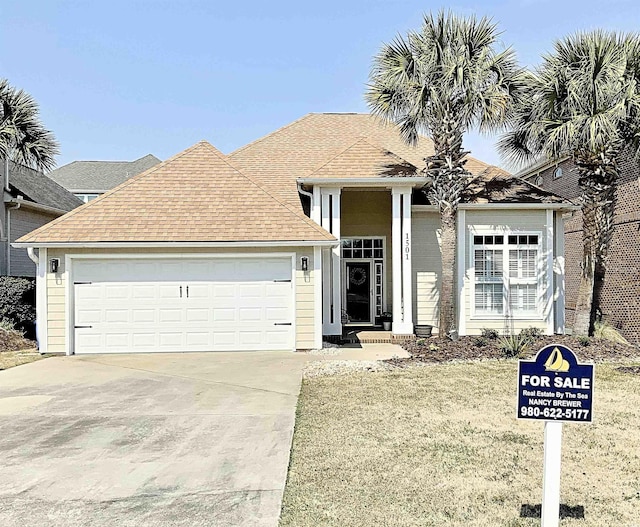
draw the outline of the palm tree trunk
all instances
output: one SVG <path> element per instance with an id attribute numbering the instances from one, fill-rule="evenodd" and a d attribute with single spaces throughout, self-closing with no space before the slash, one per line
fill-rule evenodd
<path id="1" fill-rule="evenodd" d="M 592 206 L 587 207 L 585 206 L 582 211 L 583 217 L 583 251 L 581 277 L 575 309 L 575 316 L 573 328 L 573 333 L 579 335 L 589 335 L 592 323 L 593 303 L 596 259 L 595 242 L 597 225 L 596 224 L 596 212 Z"/>
<path id="2" fill-rule="evenodd" d="M 442 268 L 440 296 L 439 333 L 441 337 L 446 337 L 455 326 L 455 280 L 454 280 L 456 265 L 456 213 L 450 208 L 446 208 L 441 213 L 441 256 Z"/>
<path id="3" fill-rule="evenodd" d="M 593 327 L 606 271 L 606 261 L 614 227 L 615 186 L 618 174 L 616 158 L 619 152 L 612 146 L 608 151 L 595 155 L 584 154 L 575 160 L 581 172 L 579 182 L 583 190 L 583 253 L 581 279 L 577 296 L 573 333 L 579 335 L 590 335 L 593 331 Z"/>

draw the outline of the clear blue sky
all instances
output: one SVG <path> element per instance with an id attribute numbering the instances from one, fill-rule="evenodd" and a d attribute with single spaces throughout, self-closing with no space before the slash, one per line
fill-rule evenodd
<path id="1" fill-rule="evenodd" d="M 375 0 L 272 1 L 164 0 L 115 0 L 105 1 L 5 0 L 0 7 L 0 76 L 31 93 L 39 101 L 44 125 L 53 130 L 61 145 L 60 165 L 79 159 L 134 159 L 150 152 L 164 159 L 204 138 L 227 153 L 309 112 L 367 112 L 363 97 L 371 60 L 383 41 L 420 26 L 423 13 L 443 6 L 459 12 L 491 15 L 501 26 L 504 44 L 515 47 L 523 65 L 534 66 L 543 52 L 550 50 L 554 39 L 579 29 L 602 28 L 628 30 L 640 29 L 640 9 L 634 0 L 584 1 L 540 0 L 493 1 L 446 4 L 427 1 Z M 493 139 L 471 134 L 465 144 L 477 158 L 500 165 Z"/>

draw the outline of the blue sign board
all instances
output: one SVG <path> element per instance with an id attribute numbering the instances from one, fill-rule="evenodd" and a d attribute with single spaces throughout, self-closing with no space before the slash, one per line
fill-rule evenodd
<path id="1" fill-rule="evenodd" d="M 541 349 L 533 361 L 520 360 L 518 367 L 518 399 L 517 418 L 550 421 L 577 422 L 591 422 L 594 379 L 594 366 L 590 364 L 580 364 L 572 350 L 565 346 L 553 344 Z"/>

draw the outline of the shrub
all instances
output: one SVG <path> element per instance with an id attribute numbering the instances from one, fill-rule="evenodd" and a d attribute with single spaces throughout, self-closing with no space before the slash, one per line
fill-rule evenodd
<path id="1" fill-rule="evenodd" d="M 543 332 L 541 328 L 531 326 L 521 330 L 520 335 L 527 338 L 532 342 L 539 339 L 543 337 Z"/>
<path id="2" fill-rule="evenodd" d="M 481 337 L 482 337 L 488 340 L 497 340 L 499 337 L 499 333 L 497 330 L 490 328 L 482 328 L 481 333 Z"/>
<path id="3" fill-rule="evenodd" d="M 4 319 L 16 329 L 27 334 L 28 337 L 33 337 L 35 325 L 35 280 L 30 278 L 6 277 L 0 277 L 0 319 Z"/>
<path id="4" fill-rule="evenodd" d="M 435 343 L 431 343 L 429 346 L 429 350 L 432 351 L 439 351 L 440 348 Z"/>
<path id="5" fill-rule="evenodd" d="M 474 346 L 479 347 L 483 347 L 487 346 L 489 342 L 488 338 L 487 338 L 483 336 L 476 336 L 473 340 L 473 342 Z"/>
<path id="6" fill-rule="evenodd" d="M 428 339 L 423 338 L 419 338 L 414 342 L 419 346 L 423 346 L 426 344 L 426 340 Z"/>
<path id="7" fill-rule="evenodd" d="M 586 347 L 590 345 L 591 344 L 591 340 L 588 336 L 580 335 L 582 336 L 578 336 L 577 339 L 580 345 L 584 347 Z"/>
<path id="8" fill-rule="evenodd" d="M 520 335 L 511 335 L 503 337 L 499 339 L 499 347 L 507 357 L 518 357 L 525 353 L 528 350 L 532 340 L 526 335 L 518 334 Z"/>
<path id="9" fill-rule="evenodd" d="M 596 321 L 594 327 L 594 337 L 622 344 L 629 345 L 629 342 L 614 328 L 606 321 Z"/>

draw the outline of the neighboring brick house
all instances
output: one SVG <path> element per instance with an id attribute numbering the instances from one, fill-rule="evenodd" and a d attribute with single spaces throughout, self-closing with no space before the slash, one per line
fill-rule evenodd
<path id="1" fill-rule="evenodd" d="M 640 166 L 633 156 L 627 156 L 620 165 L 620 175 L 616 192 L 616 197 L 613 238 L 610 247 L 606 273 L 599 303 L 603 316 L 629 340 L 640 345 Z M 540 163 L 522 171 L 518 175 L 541 187 L 565 198 L 574 200 L 582 194 L 578 182 L 579 172 L 570 157 L 556 161 Z M 566 320 L 570 328 L 574 319 L 576 299 L 580 280 L 580 268 L 582 257 L 582 217 L 580 211 L 565 220 L 566 292 Z"/>
<path id="2" fill-rule="evenodd" d="M 149 154 L 134 161 L 75 161 L 65 165 L 51 172 L 50 177 L 84 202 L 90 201 L 109 190 L 119 185 L 128 179 L 141 173 L 161 162 L 157 157 Z"/>
<path id="3" fill-rule="evenodd" d="M 3 198 L 0 202 L 0 275 L 35 277 L 36 265 L 29 257 L 26 249 L 10 247 L 10 244 L 27 233 L 82 205 L 82 201 L 77 198 L 41 172 L 10 162 L 8 179 L 6 179 L 4 162 L 0 162 L 0 179 L 4 187 Z"/>

